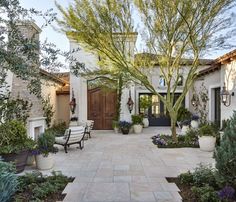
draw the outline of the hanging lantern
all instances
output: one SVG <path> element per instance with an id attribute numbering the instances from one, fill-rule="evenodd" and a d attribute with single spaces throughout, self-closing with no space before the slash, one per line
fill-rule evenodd
<path id="1" fill-rule="evenodd" d="M 191 103 L 193 107 L 197 107 L 199 103 L 199 99 L 197 95 L 195 94 L 193 94 L 193 96 L 191 100 Z"/>
<path id="2" fill-rule="evenodd" d="M 76 105 L 76 100 L 74 96 L 74 92 L 72 88 L 72 98 L 69 104 L 70 105 L 70 109 L 73 115 L 75 113 Z"/>
<path id="3" fill-rule="evenodd" d="M 129 112 L 131 113 L 133 109 L 134 105 L 134 103 L 131 97 L 131 91 L 129 91 L 129 96 L 127 104 Z"/>
<path id="4" fill-rule="evenodd" d="M 220 94 L 221 96 L 221 102 L 227 107 L 231 105 L 231 95 L 234 96 L 234 93 L 230 94 L 228 90 L 226 88 L 225 82 L 222 90 Z"/>

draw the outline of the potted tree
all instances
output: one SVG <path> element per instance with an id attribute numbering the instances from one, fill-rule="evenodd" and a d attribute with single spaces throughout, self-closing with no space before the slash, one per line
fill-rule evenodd
<path id="1" fill-rule="evenodd" d="M 0 127 L 0 155 L 3 159 L 4 161 L 9 162 L 14 162 L 16 167 L 16 172 L 19 173 L 23 171 L 25 167 L 27 160 L 29 150 L 33 149 L 35 147 L 35 143 L 32 139 L 27 136 L 27 132 L 23 122 L 14 120 L 12 120 L 1 124 Z"/>
<path id="2" fill-rule="evenodd" d="M 54 163 L 53 155 L 52 154 L 57 152 L 58 150 L 55 146 L 54 148 L 55 137 L 53 133 L 49 131 L 46 131 L 38 137 L 37 143 L 36 154 L 36 165 L 38 169 L 43 170 L 51 169 L 53 167 Z"/>
<path id="3" fill-rule="evenodd" d="M 134 132 L 134 133 L 138 134 L 142 132 L 143 126 L 143 117 L 140 115 L 132 115 L 132 121 Z"/>
<path id="4" fill-rule="evenodd" d="M 126 121 L 120 121 L 119 124 L 119 126 L 123 135 L 124 133 L 126 135 L 127 133 L 128 135 L 131 127 L 131 123 L 130 123 Z"/>
<path id="5" fill-rule="evenodd" d="M 140 99 L 140 103 L 139 101 L 140 108 L 144 110 L 143 122 L 143 126 L 144 128 L 149 126 L 148 113 L 149 106 L 150 108 L 152 105 L 152 101 L 150 96 L 146 95 L 147 96 L 141 96 Z"/>
<path id="6" fill-rule="evenodd" d="M 78 126 L 78 117 L 74 116 L 75 117 L 71 117 L 69 126 Z"/>
<path id="7" fill-rule="evenodd" d="M 202 151 L 214 151 L 216 142 L 216 133 L 212 125 L 208 124 L 206 124 L 202 126 L 199 129 L 199 141 L 198 139 L 200 148 Z"/>

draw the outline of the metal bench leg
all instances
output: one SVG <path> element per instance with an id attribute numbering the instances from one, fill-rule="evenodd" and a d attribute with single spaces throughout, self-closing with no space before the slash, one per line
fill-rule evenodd
<path id="1" fill-rule="evenodd" d="M 67 152 L 67 145 L 64 145 L 64 148 L 66 154 Z"/>
<path id="2" fill-rule="evenodd" d="M 84 140 L 82 140 L 79 142 L 80 147 L 81 151 L 84 147 Z"/>

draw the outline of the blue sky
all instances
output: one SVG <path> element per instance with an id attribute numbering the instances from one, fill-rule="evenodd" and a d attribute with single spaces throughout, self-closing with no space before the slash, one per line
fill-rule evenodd
<path id="1" fill-rule="evenodd" d="M 41 34 L 40 38 L 43 42 L 46 39 L 51 42 L 57 45 L 57 47 L 61 49 L 62 50 L 68 51 L 69 49 L 69 42 L 65 35 L 56 31 L 51 27 L 48 27 L 42 30 L 44 31 Z M 57 9 L 55 5 L 55 1 L 53 0 L 20 0 L 22 7 L 29 8 L 35 8 L 36 10 L 45 11 L 51 8 L 53 8 L 54 12 L 58 13 L 58 17 L 60 17 L 60 14 Z M 230 51 L 230 50 L 229 50 L 222 50 L 217 52 L 206 56 L 206 58 L 213 58 L 213 59 L 221 55 Z M 71 3 L 74 1 L 72 0 L 56 0 L 58 3 L 64 7 L 66 7 Z M 138 39 L 137 44 L 136 44 L 139 51 L 142 51 L 142 45 L 141 38 L 139 35 Z M 36 20 L 36 22 L 39 26 L 39 28 L 42 24 L 42 20 Z M 236 7 L 232 10 L 236 11 Z M 233 41 L 236 41 L 236 37 L 235 35 L 235 40 Z M 233 47 L 232 49 L 236 48 L 236 47 Z"/>

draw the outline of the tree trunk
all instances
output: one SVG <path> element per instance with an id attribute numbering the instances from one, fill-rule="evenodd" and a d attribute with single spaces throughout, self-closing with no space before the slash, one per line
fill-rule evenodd
<path id="1" fill-rule="evenodd" d="M 178 143 L 177 135 L 176 130 L 176 119 L 171 118 L 171 126 L 172 138 L 175 143 Z"/>
<path id="2" fill-rule="evenodd" d="M 120 119 L 121 104 L 122 91 L 123 85 L 123 81 L 122 76 L 120 76 L 118 82 L 118 88 L 117 92 L 118 90 L 117 101 L 117 113 L 116 111 L 117 115 L 117 121 L 121 120 Z"/>

